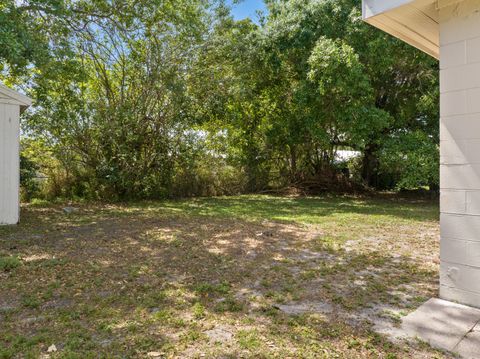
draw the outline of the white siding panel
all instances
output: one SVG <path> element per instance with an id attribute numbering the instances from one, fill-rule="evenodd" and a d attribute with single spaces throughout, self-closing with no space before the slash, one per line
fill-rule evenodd
<path id="1" fill-rule="evenodd" d="M 475 63 L 462 66 L 443 69 L 440 74 L 441 93 L 471 89 L 475 88 L 480 87 L 480 63 Z"/>
<path id="2" fill-rule="evenodd" d="M 459 189 L 476 190 L 480 190 L 480 164 L 456 165 L 449 165 L 441 164 L 440 169 L 440 184 L 442 189 Z"/>
<path id="3" fill-rule="evenodd" d="M 467 91 L 455 91 L 453 92 L 449 92 L 440 94 L 440 112 L 442 117 L 447 117 L 456 115 L 460 115 L 468 113 L 467 108 Z"/>
<path id="4" fill-rule="evenodd" d="M 480 215 L 480 191 L 469 191 L 467 192 L 466 193 L 466 212 L 467 214 L 476 215 Z"/>
<path id="5" fill-rule="evenodd" d="M 440 257 L 442 261 L 453 263 L 458 263 L 462 264 L 467 262 L 467 245 L 471 243 L 476 243 L 474 242 L 468 242 L 464 240 L 452 240 L 447 238 L 443 238 L 441 244 Z"/>
<path id="6" fill-rule="evenodd" d="M 445 117 L 441 119 L 440 126 L 440 134 L 441 140 L 446 141 L 456 140 L 471 139 L 480 139 L 480 113 L 473 114 L 468 114 L 460 116 L 450 117 Z"/>
<path id="7" fill-rule="evenodd" d="M 466 241 L 466 261 L 460 263 L 465 263 L 470 266 L 479 267 L 480 261 L 480 242 L 472 242 L 468 241 L 467 243 Z"/>
<path id="8" fill-rule="evenodd" d="M 480 87 L 476 87 L 465 90 L 456 91 L 441 93 L 440 102 L 440 112 L 442 117 L 447 117 L 459 115 L 466 114 L 480 113 Z M 458 66 L 457 69 L 461 69 Z"/>
<path id="9" fill-rule="evenodd" d="M 464 291 L 475 292 L 477 295 L 480 294 L 480 268 L 471 267 L 453 263 L 446 262 L 442 262 L 440 268 L 440 278 L 442 285 L 449 287 L 457 288 Z M 476 304 L 479 306 L 480 302 Z"/>
<path id="10" fill-rule="evenodd" d="M 475 88 L 467 90 L 467 107 L 468 113 L 476 113 L 480 112 L 480 87 Z"/>
<path id="11" fill-rule="evenodd" d="M 441 208 L 441 271 L 440 280 L 441 286 L 440 295 L 443 299 L 456 300 L 464 304 L 480 307 L 480 60 L 480 0 L 457 2 L 451 6 L 440 7 L 441 68 L 440 72 L 441 118 L 440 124 L 441 152 L 440 180 L 442 189 Z"/>
<path id="12" fill-rule="evenodd" d="M 19 220 L 19 115 L 20 109 L 18 105 L 2 105 L 0 108 L 0 224 L 16 224 Z"/>
<path id="13" fill-rule="evenodd" d="M 442 213 L 464 214 L 466 210 L 466 206 L 467 192 L 463 190 L 442 190 L 440 197 L 440 209 Z"/>
<path id="14" fill-rule="evenodd" d="M 466 4 L 460 4 L 458 8 L 454 6 L 441 11 L 440 30 L 441 36 L 440 45 L 442 46 L 456 42 L 480 37 L 480 13 L 474 10 L 478 10 L 478 4 L 464 2 Z M 470 9 L 467 7 L 473 7 Z"/>
<path id="15" fill-rule="evenodd" d="M 460 240 L 474 241 L 476 242 L 480 241 L 480 217 L 476 216 L 453 214 L 449 214 L 441 213 L 441 234 L 442 240 L 448 238 L 450 241 L 455 239 Z M 478 265 L 480 268 L 480 263 Z"/>
<path id="16" fill-rule="evenodd" d="M 441 164 L 448 165 L 476 164 L 480 164 L 480 139 L 466 139 L 460 140 L 460 139 L 456 141 L 452 140 L 447 141 L 445 140 L 440 141 L 440 152 Z"/>
<path id="17" fill-rule="evenodd" d="M 450 67 L 453 67 L 466 64 L 467 63 L 466 44 L 465 40 L 459 42 L 450 44 L 443 47 L 440 53 L 440 68 L 443 69 Z"/>
<path id="18" fill-rule="evenodd" d="M 461 141 L 440 141 L 440 163 L 448 165 L 449 164 L 466 164 L 470 163 L 466 160 L 465 151 L 466 144 L 465 146 L 466 139 Z"/>
<path id="19" fill-rule="evenodd" d="M 480 62 L 480 37 L 476 37 L 478 38 L 471 39 L 467 41 L 466 49 L 467 61 L 469 63 L 471 63 Z"/>
<path id="20" fill-rule="evenodd" d="M 442 284 L 440 287 L 440 297 L 446 300 L 457 302 L 476 307 L 480 307 L 480 294 L 477 294 L 470 291 L 461 290 L 457 288 L 449 287 Z"/>

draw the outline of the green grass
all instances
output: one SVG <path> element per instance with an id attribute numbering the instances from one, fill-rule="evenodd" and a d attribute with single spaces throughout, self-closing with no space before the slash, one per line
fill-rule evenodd
<path id="1" fill-rule="evenodd" d="M 263 196 L 251 196 L 204 198 L 164 202 L 147 202 L 139 203 L 135 209 L 147 209 L 153 211 L 163 211 L 167 213 L 200 216 L 211 216 L 227 218 L 234 217 L 249 220 L 262 220 L 267 219 L 271 220 L 290 221 L 303 224 L 319 224 L 327 222 L 329 218 L 334 217 L 338 223 L 353 219 L 364 218 L 368 214 L 368 221 L 372 223 L 387 220 L 398 221 L 402 219 L 412 221 L 436 220 L 438 216 L 437 206 L 428 201 L 415 201 L 413 206 L 412 201 L 392 196 L 372 198 L 343 196 L 311 197 L 296 198 Z"/>
<path id="2" fill-rule="evenodd" d="M 52 358 L 105 358 L 118 357 L 145 358 L 148 352 L 161 352 L 167 357 L 240 357 L 250 358 L 291 357 L 387 358 L 444 356 L 428 347 L 415 344 L 395 344 L 374 332 L 371 323 L 363 318 L 366 313 L 398 325 L 400 317 L 419 306 L 427 298 L 436 295 L 438 266 L 438 205 L 432 201 L 404 199 L 389 195 L 374 198 L 339 196 L 296 198 L 265 196 L 244 196 L 120 204 L 82 203 L 74 206 L 80 209 L 69 216 L 63 213 L 61 204 L 38 203 L 23 207 L 21 225 L 0 229 L 0 358 L 36 358 L 45 355 L 48 347 L 54 343 L 59 350 Z M 288 314 L 280 310 L 280 306 L 311 305 L 322 303 L 336 309 L 333 313 L 318 311 Z M 214 328 L 221 338 L 211 338 L 206 334 Z"/>
<path id="3" fill-rule="evenodd" d="M 261 342 L 259 338 L 259 333 L 255 330 L 248 331 L 246 330 L 241 330 L 237 332 L 237 337 L 239 345 L 242 349 L 244 349 L 254 351 L 258 349 L 261 345 Z"/>
<path id="4" fill-rule="evenodd" d="M 11 256 L 7 256 L 9 257 L 0 257 L 0 271 L 8 272 L 18 267 L 22 264 L 21 260 L 17 257 Z"/>
<path id="5" fill-rule="evenodd" d="M 215 284 L 207 283 L 201 283 L 196 286 L 195 291 L 201 295 L 205 296 L 214 295 L 225 295 L 229 293 L 230 291 L 230 284 L 226 282 L 222 282 L 224 283 Z"/>

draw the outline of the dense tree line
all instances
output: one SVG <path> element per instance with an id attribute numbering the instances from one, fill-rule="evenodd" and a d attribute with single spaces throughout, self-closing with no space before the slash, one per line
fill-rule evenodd
<path id="1" fill-rule="evenodd" d="M 211 195 L 271 190 L 294 186 L 314 191 L 368 187 L 382 189 L 429 187 L 434 190 L 438 185 L 438 67 L 436 60 L 361 22 L 360 0 L 267 0 L 268 11 L 256 22 L 249 20 L 235 21 L 223 1 L 191 0 L 42 0 L 30 1 L 0 0 L 0 76 L 5 83 L 26 88 L 35 101 L 35 107 L 25 115 L 23 125 L 22 162 L 44 179 L 40 184 L 29 177 L 25 183 L 36 188 L 25 193 L 35 195 L 92 198 L 155 198 L 171 196 Z M 359 155 L 345 162 L 337 154 L 343 150 L 355 151 Z"/>

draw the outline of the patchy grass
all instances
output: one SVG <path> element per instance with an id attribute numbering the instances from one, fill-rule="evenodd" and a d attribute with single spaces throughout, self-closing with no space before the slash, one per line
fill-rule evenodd
<path id="1" fill-rule="evenodd" d="M 395 197 L 371 198 L 349 197 L 294 198 L 262 196 L 235 197 L 135 203 L 122 205 L 82 204 L 75 213 L 65 214 L 59 205 L 37 204 L 23 207 L 21 225 L 0 228 L 0 358 L 29 357 L 75 358 L 148 357 L 148 353 L 161 353 L 161 357 L 284 358 L 405 358 L 440 358 L 446 356 L 419 343 L 393 342 L 374 330 L 379 324 L 397 326 L 401 318 L 437 292 L 438 252 L 438 205 L 428 201 L 403 200 Z M 47 354 L 47 347 L 56 345 L 57 352 Z"/>
<path id="2" fill-rule="evenodd" d="M 18 267 L 22 264 L 21 260 L 17 257 L 10 256 L 6 257 L 0 257 L 0 271 L 8 272 Z"/>

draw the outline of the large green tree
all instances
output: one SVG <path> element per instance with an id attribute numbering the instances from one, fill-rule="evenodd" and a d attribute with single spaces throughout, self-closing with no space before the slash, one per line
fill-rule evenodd
<path id="1" fill-rule="evenodd" d="M 419 152 L 430 153 L 432 163 L 437 162 L 438 126 L 438 66 L 436 60 L 364 23 L 361 18 L 360 1 L 352 0 L 331 0 L 315 1 L 301 0 L 279 1 L 270 0 L 269 5 L 270 14 L 265 28 L 270 44 L 271 62 L 279 67 L 279 80 L 283 77 L 285 93 L 277 98 L 285 108 L 285 98 L 291 104 L 279 121 L 286 130 L 283 143 L 288 143 L 297 158 L 300 151 L 305 157 L 304 162 L 319 162 L 315 158 L 331 160 L 333 151 L 339 148 L 347 148 L 362 151 L 361 175 L 366 185 L 377 187 L 386 186 L 385 178 L 394 175 L 395 183 L 403 176 L 408 176 L 409 172 L 404 170 L 413 156 L 398 156 L 397 169 L 380 163 L 392 143 L 413 132 L 425 132 L 427 141 L 417 141 Z M 320 92 L 312 87 L 312 70 L 322 77 Z M 436 176 L 432 174 L 430 185 L 435 186 Z M 328 115 L 332 120 L 324 121 Z M 350 92 L 350 98 L 343 96 Z M 317 128 L 316 132 L 309 130 Z"/>
<path id="2" fill-rule="evenodd" d="M 121 198 L 249 192 L 294 185 L 327 190 L 354 182 L 377 188 L 413 188 L 421 186 L 438 187 L 438 66 L 435 60 L 361 21 L 360 0 L 267 0 L 268 12 L 256 22 L 249 19 L 236 22 L 223 1 L 192 0 L 121 0 L 29 1 L 0 0 L 0 77 L 12 84 L 27 84 L 36 105 L 24 122 L 26 158 L 50 179 L 53 195 Z M 350 173 L 339 163 L 337 153 L 346 149 L 360 152 L 360 160 L 349 164 Z"/>
<path id="3" fill-rule="evenodd" d="M 28 120 L 26 128 L 28 134 L 47 143 L 60 163 L 67 181 L 66 190 L 74 194 L 115 197 L 156 197 L 169 194 L 179 157 L 193 145 L 189 133 L 189 101 L 186 95 L 186 80 L 202 36 L 206 31 L 207 2 L 199 1 L 159 1 L 85 2 L 80 12 L 77 7 L 70 15 L 76 25 L 69 30 L 68 39 L 72 50 L 69 56 L 55 56 L 33 73 L 33 94 L 37 100 L 36 108 Z"/>

